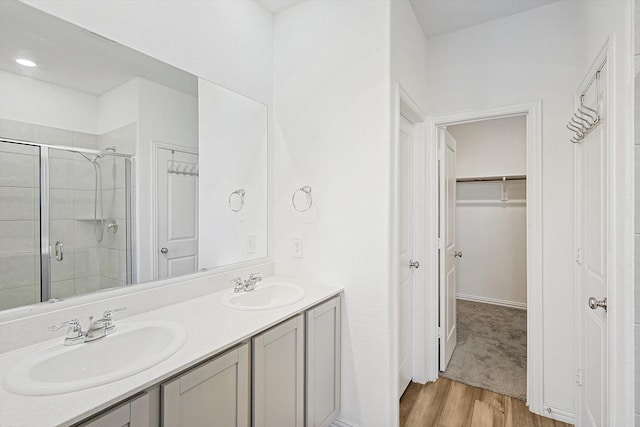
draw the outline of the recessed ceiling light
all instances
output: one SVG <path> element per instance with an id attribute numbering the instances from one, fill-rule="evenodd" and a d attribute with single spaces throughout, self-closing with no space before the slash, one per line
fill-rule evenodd
<path id="1" fill-rule="evenodd" d="M 28 67 L 35 67 L 37 64 L 34 62 L 30 60 L 22 58 L 19 58 L 15 60 L 19 64 Z"/>

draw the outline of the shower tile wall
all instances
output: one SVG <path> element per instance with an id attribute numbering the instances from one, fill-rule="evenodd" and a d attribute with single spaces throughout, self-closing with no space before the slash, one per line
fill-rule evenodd
<path id="1" fill-rule="evenodd" d="M 105 227 L 102 242 L 98 243 L 94 233 L 94 166 L 81 155 L 61 150 L 50 150 L 50 169 L 51 245 L 58 240 L 64 243 L 64 260 L 59 262 L 52 258 L 52 297 L 60 298 L 126 284 L 126 231 L 124 209 L 124 160 L 116 159 L 116 182 L 111 174 L 115 159 L 107 156 L 99 160 L 103 178 Z M 40 260 L 39 262 L 39 176 L 38 149 L 31 147 L 2 144 L 6 147 L 0 158 L 0 249 L 0 282 L 0 309 L 14 307 L 39 301 Z M 94 149 L 116 146 L 118 152 L 134 153 L 138 129 L 135 123 L 100 136 L 0 119 L 0 136 L 43 143 Z M 28 168 L 28 177 L 5 186 L 7 176 L 23 176 L 14 172 L 17 167 Z M 116 234 L 107 232 L 106 226 L 114 218 L 119 227 Z"/>
<path id="2" fill-rule="evenodd" d="M 103 173 L 103 185 L 105 189 L 104 198 L 104 207 L 105 217 L 109 221 L 114 220 L 118 227 L 117 233 L 109 232 L 105 229 L 104 238 L 100 245 L 99 257 L 101 264 L 100 270 L 102 274 L 100 286 L 102 289 L 126 285 L 126 225 L 125 184 L 125 164 L 123 159 L 104 158 L 99 160 Z M 135 123 L 101 135 L 101 143 L 103 147 L 115 146 L 119 152 L 135 153 L 135 142 L 137 138 L 137 127 Z"/>
<path id="3" fill-rule="evenodd" d="M 38 161 L 38 148 L 0 143 L 0 309 L 11 308 L 18 305 L 30 304 L 39 300 L 39 217 L 38 190 L 39 184 Z M 4 124 L 0 122 L 0 130 Z"/>

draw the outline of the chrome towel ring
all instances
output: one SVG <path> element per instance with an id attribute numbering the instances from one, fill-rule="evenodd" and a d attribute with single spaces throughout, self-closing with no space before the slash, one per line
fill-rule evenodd
<path id="1" fill-rule="evenodd" d="M 245 193 L 244 189 L 239 189 L 232 192 L 229 196 L 228 202 L 230 209 L 234 212 L 239 212 L 243 208 L 244 204 Z"/>
<path id="2" fill-rule="evenodd" d="M 304 186 L 296 190 L 295 190 L 292 196 L 292 204 L 295 210 L 299 212 L 306 212 L 312 207 L 313 203 L 312 196 L 311 194 L 312 190 L 310 186 Z M 302 194 L 306 195 L 305 196 L 305 200 L 301 207 L 299 206 L 301 202 L 297 200 L 298 196 Z"/>

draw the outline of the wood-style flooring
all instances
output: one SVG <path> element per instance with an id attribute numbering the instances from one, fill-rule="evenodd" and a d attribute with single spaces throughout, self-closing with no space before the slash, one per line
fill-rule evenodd
<path id="1" fill-rule="evenodd" d="M 562 427 L 571 425 L 531 413 L 523 401 L 483 389 L 467 385 L 441 377 L 435 382 L 424 384 L 411 383 L 400 400 L 400 427 L 555 427 Z"/>

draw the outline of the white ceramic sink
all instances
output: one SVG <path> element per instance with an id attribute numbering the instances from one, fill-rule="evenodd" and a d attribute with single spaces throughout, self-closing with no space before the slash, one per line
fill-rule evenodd
<path id="1" fill-rule="evenodd" d="M 279 282 L 261 282 L 251 291 L 236 293 L 232 291 L 223 295 L 221 299 L 221 304 L 225 307 L 236 310 L 268 310 L 287 306 L 297 302 L 304 298 L 304 289 L 297 285 L 291 283 Z"/>
<path id="2" fill-rule="evenodd" d="M 155 322 L 140 322 L 117 326 L 113 333 L 103 338 L 90 342 L 64 347 L 62 337 L 58 344 L 41 349 L 35 347 L 33 355 L 22 360 L 12 367 L 4 379 L 3 385 L 6 390 L 18 394 L 32 396 L 52 395 L 81 390 L 113 382 L 148 369 L 172 356 L 186 343 L 187 333 L 183 327 L 173 323 L 159 321 Z"/>

